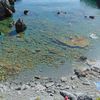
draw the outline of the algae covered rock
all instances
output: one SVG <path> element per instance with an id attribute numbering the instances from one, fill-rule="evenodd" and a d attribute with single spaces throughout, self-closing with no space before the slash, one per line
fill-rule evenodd
<path id="1" fill-rule="evenodd" d="M 83 48 L 89 45 L 89 40 L 87 38 L 83 37 L 79 37 L 75 36 L 75 37 L 68 38 L 62 37 L 58 40 L 56 41 L 58 41 L 64 45 L 74 48 Z"/>
<path id="2" fill-rule="evenodd" d="M 0 32 L 4 33 L 6 36 L 6 34 L 11 32 L 11 28 L 9 26 L 11 22 L 12 24 L 13 20 L 14 19 L 9 18 L 1 21 L 0 22 Z"/>

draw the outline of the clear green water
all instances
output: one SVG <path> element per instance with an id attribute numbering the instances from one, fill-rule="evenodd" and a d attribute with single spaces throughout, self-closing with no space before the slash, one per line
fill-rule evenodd
<path id="1" fill-rule="evenodd" d="M 15 35 L 14 36 L 13 30 L 14 32 L 14 28 L 11 29 L 11 30 L 13 34 L 11 35 L 6 34 L 6 36 L 1 36 L 0 53 L 0 58 L 1 62 L 2 60 L 16 65 L 18 63 L 21 68 L 20 73 L 13 78 L 26 79 L 26 80 L 33 77 L 33 75 L 40 75 L 53 77 L 57 78 L 62 76 L 67 75 L 72 73 L 72 69 L 78 66 L 79 67 L 84 66 L 80 64 L 81 65 L 74 64 L 75 60 L 75 56 L 79 55 L 83 55 L 89 57 L 87 58 L 96 59 L 100 59 L 100 38 L 96 40 L 90 39 L 89 36 L 90 33 L 95 33 L 99 36 L 100 30 L 99 25 L 100 27 L 100 10 L 94 5 L 92 5 L 88 3 L 80 2 L 80 0 L 41 0 L 30 0 L 29 2 L 26 0 L 21 0 L 16 2 L 15 9 L 16 7 L 16 12 L 13 16 L 12 19 L 16 21 L 19 18 L 23 19 L 27 26 L 27 30 L 19 37 Z M 90 43 L 91 44 L 87 47 L 83 49 L 75 48 L 70 48 L 66 46 L 64 46 L 60 44 L 54 43 L 55 39 L 59 39 L 62 37 L 76 36 L 74 35 L 83 36 L 89 39 Z M 59 16 L 56 14 L 58 10 L 62 11 L 66 11 L 67 13 L 68 14 L 64 15 Z M 85 15 L 89 16 L 90 15 L 94 15 L 95 19 L 94 20 L 86 18 L 84 18 Z M 28 16 L 23 15 L 24 8 L 25 9 L 29 9 L 29 13 Z M 2 28 L 2 26 L 0 22 L 0 31 Z M 8 21 L 10 19 L 7 19 L 7 23 Z M 5 29 L 6 31 L 6 27 L 5 25 Z"/>

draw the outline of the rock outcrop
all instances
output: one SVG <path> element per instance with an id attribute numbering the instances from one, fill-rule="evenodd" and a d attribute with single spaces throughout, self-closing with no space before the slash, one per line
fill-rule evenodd
<path id="1" fill-rule="evenodd" d="M 15 11 L 14 4 L 12 6 L 11 3 L 12 5 L 11 1 L 13 0 L 7 1 L 9 0 L 0 0 L 0 20 L 2 20 L 8 17 L 11 17 L 12 15 Z"/>
<path id="2" fill-rule="evenodd" d="M 23 21 L 23 20 L 18 19 L 16 23 L 15 24 L 15 28 L 17 33 L 23 32 L 26 28 L 26 26 Z"/>

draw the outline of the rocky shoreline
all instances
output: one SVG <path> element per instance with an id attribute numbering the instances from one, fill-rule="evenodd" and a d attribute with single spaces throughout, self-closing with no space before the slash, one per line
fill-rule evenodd
<path id="1" fill-rule="evenodd" d="M 64 91 L 66 91 L 65 92 L 75 96 L 76 99 L 72 99 L 73 100 L 96 100 L 96 98 L 100 97 L 100 92 L 96 88 L 95 82 L 96 82 L 100 81 L 100 69 L 97 67 L 92 66 L 90 62 L 88 62 L 88 64 L 90 67 L 83 70 L 76 69 L 74 70 L 74 74 L 70 76 L 65 76 L 58 79 L 60 80 L 56 80 L 48 77 L 36 76 L 34 76 L 30 81 L 26 82 L 18 82 L 17 80 L 13 80 L 8 82 L 1 82 L 0 85 L 0 100 L 64 100 L 64 97 L 59 93 Z M 79 96 L 83 96 L 85 95 L 92 98 L 93 99 L 77 99 Z"/>

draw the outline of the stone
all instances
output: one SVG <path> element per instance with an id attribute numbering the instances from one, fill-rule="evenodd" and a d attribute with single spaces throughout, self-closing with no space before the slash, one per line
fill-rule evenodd
<path id="1" fill-rule="evenodd" d="M 36 79 L 42 79 L 40 78 L 42 77 L 38 76 L 33 77 Z"/>
<path id="2" fill-rule="evenodd" d="M 61 82 L 66 82 L 68 80 L 67 77 L 61 77 Z"/>
<path id="3" fill-rule="evenodd" d="M 28 85 L 23 84 L 21 87 L 21 90 L 25 90 L 30 88 L 30 86 Z"/>
<path id="4" fill-rule="evenodd" d="M 29 11 L 30 10 L 24 10 L 24 15 L 27 15 Z"/>
<path id="5" fill-rule="evenodd" d="M 0 1 L 0 20 L 2 20 L 5 19 L 6 17 L 11 17 L 14 11 L 15 12 L 14 6 L 11 5 L 9 2 L 9 1 L 6 0 L 4 1 L 2 0 L 2 1 Z M 10 1 L 11 1 L 11 0 Z"/>
<path id="6" fill-rule="evenodd" d="M 78 78 L 82 77 L 86 77 L 87 73 L 84 73 L 86 72 L 79 70 L 81 69 L 74 69 L 75 76 L 76 74 Z"/>
<path id="7" fill-rule="evenodd" d="M 15 87 L 15 90 L 20 91 L 21 89 L 21 87 L 17 87 L 16 89 Z"/>
<path id="8" fill-rule="evenodd" d="M 55 43 L 62 45 L 67 46 L 71 48 L 83 48 L 88 46 L 89 44 L 89 40 L 87 38 L 83 37 L 80 37 L 76 36 L 78 37 L 73 37 L 69 38 L 61 37 L 60 38 L 55 40 Z"/>
<path id="9" fill-rule="evenodd" d="M 83 85 L 89 85 L 92 84 L 88 81 L 90 80 L 84 79 L 82 77 L 81 81 Z"/>
<path id="10" fill-rule="evenodd" d="M 16 22 L 15 24 L 15 28 L 17 33 L 24 32 L 26 30 L 26 26 L 23 21 L 22 19 L 21 21 L 20 17 Z"/>
<path id="11" fill-rule="evenodd" d="M 70 89 L 70 86 L 69 86 L 64 85 L 60 87 L 60 90 Z"/>
<path id="12" fill-rule="evenodd" d="M 96 17 L 94 16 L 89 16 L 90 19 L 94 19 Z"/>
<path id="13" fill-rule="evenodd" d="M 95 72 L 100 73 L 100 68 L 96 67 L 92 67 L 91 70 Z"/>
<path id="14" fill-rule="evenodd" d="M 55 84 L 52 82 L 47 83 L 46 86 L 45 84 L 46 88 L 53 86 Z"/>
<path id="15" fill-rule="evenodd" d="M 22 94 L 21 91 L 17 91 L 17 92 L 20 96 Z"/>
<path id="16" fill-rule="evenodd" d="M 75 89 L 77 87 L 73 85 L 72 88 L 73 89 Z"/>
<path id="17" fill-rule="evenodd" d="M 15 1 L 16 0 L 8 0 L 10 4 L 10 5 L 14 5 Z"/>
<path id="18" fill-rule="evenodd" d="M 78 96 L 77 100 L 93 100 L 92 97 L 90 97 L 86 95 L 84 96 Z"/>
<path id="19" fill-rule="evenodd" d="M 35 87 L 36 90 L 42 91 L 46 89 L 47 88 L 40 84 L 37 84 Z"/>
<path id="20" fill-rule="evenodd" d="M 58 10 L 57 14 L 59 15 L 60 13 Z"/>
<path id="21" fill-rule="evenodd" d="M 58 10 L 57 15 L 64 15 L 68 13 L 63 11 L 59 11 Z"/>
<path id="22" fill-rule="evenodd" d="M 77 78 L 75 75 L 73 76 L 71 76 L 71 80 L 73 80 Z"/>
<path id="23" fill-rule="evenodd" d="M 83 56 L 81 56 L 80 55 L 79 60 L 84 61 L 88 60 L 87 59 L 87 57 Z"/>
<path id="24" fill-rule="evenodd" d="M 91 33 L 89 37 L 92 39 L 98 39 L 98 35 L 97 37 L 96 33 Z"/>

